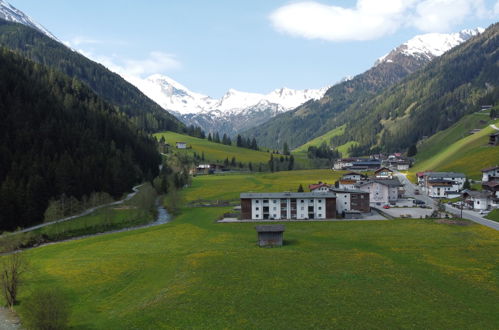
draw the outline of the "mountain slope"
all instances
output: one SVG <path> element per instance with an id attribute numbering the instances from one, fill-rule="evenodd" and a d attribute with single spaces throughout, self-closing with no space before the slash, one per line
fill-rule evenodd
<path id="1" fill-rule="evenodd" d="M 316 137 L 320 136 L 344 124 L 345 123 L 337 120 L 337 116 L 346 110 L 354 103 L 361 104 L 366 102 L 374 96 L 403 79 L 407 76 L 423 67 L 439 54 L 446 46 L 451 47 L 458 41 L 468 39 L 479 32 L 479 30 L 462 31 L 458 38 L 447 37 L 443 35 L 439 38 L 441 45 L 436 54 L 431 53 L 437 47 L 416 47 L 411 45 L 416 44 L 415 39 L 426 40 L 431 39 L 434 44 L 435 34 L 418 36 L 405 43 L 377 61 L 375 65 L 367 71 L 356 76 L 352 79 L 333 86 L 328 90 L 323 98 L 317 101 L 310 101 L 293 110 L 278 116 L 258 127 L 247 131 L 245 135 L 256 137 L 260 144 L 271 147 L 280 147 L 286 142 L 292 147 L 297 147 Z M 452 43 L 447 40 L 452 39 Z"/>
<path id="2" fill-rule="evenodd" d="M 94 62 L 34 29 L 20 24 L 8 22 L 0 18 L 0 45 L 9 48 L 38 63 L 52 68 L 84 82 L 95 92 L 100 96 L 117 107 L 128 116 L 141 128 L 150 132 L 162 130 L 170 130 L 177 131 L 182 129 L 183 125 L 173 116 L 143 94 L 135 87 L 116 74 L 111 72 L 103 66 Z"/>
<path id="3" fill-rule="evenodd" d="M 334 118 L 338 123 L 347 124 L 344 135 L 333 138 L 334 144 L 342 144 L 349 141 L 357 141 L 360 145 L 355 152 L 363 155 L 375 151 L 389 151 L 404 150 L 425 136 L 430 136 L 450 126 L 467 114 L 480 110 L 480 104 L 496 104 L 499 100 L 499 24 L 494 24 L 481 34 L 453 49 L 433 61 L 424 68 L 373 98 L 364 102 L 357 102 L 342 114 Z"/>
<path id="4" fill-rule="evenodd" d="M 41 25 L 22 12 L 5 1 L 4 0 L 0 0 L 0 19 L 2 19 L 10 22 L 19 23 L 37 30 L 42 33 L 51 38 L 57 41 L 60 41 L 56 37 Z"/>
<path id="5" fill-rule="evenodd" d="M 133 79 L 132 83 L 136 85 L 141 91 L 167 110 L 174 114 L 187 125 L 198 126 L 208 132 L 219 132 L 220 134 L 235 135 L 239 132 L 261 124 L 280 113 L 293 109 L 311 99 L 318 99 L 322 97 L 328 88 L 299 90 L 285 88 L 277 89 L 267 94 L 263 94 L 243 92 L 231 89 L 221 98 L 217 99 L 198 93 L 192 92 L 187 87 L 166 76 L 157 74 L 144 79 Z"/>
<path id="6" fill-rule="evenodd" d="M 50 199 L 57 199 L 62 196 L 80 198 L 93 192 L 105 191 L 116 197 L 129 190 L 133 184 L 152 177 L 157 172 L 160 159 L 154 139 L 138 131 L 135 126 L 113 106 L 105 102 L 82 83 L 53 70 L 49 70 L 22 57 L 4 48 L 0 49 L 0 229 L 5 230 L 40 222 Z"/>

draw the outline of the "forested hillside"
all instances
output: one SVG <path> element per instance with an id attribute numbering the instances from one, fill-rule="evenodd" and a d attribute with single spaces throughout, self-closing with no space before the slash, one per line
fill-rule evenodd
<path id="1" fill-rule="evenodd" d="M 341 145 L 349 141 L 357 141 L 360 145 L 354 150 L 354 154 L 365 154 L 376 151 L 389 151 L 404 150 L 426 136 L 430 136 L 452 125 L 465 115 L 480 110 L 481 105 L 496 104 L 499 100 L 499 24 L 494 24 L 483 33 L 434 60 L 423 69 L 416 72 L 377 96 L 366 101 L 358 100 L 346 111 L 335 118 L 337 124 L 347 124 L 344 134 L 333 138 L 333 145 Z"/>
<path id="2" fill-rule="evenodd" d="M 62 194 L 78 198 L 96 191 L 105 191 L 116 197 L 127 191 L 136 183 L 157 174 L 160 157 L 156 150 L 155 140 L 147 135 L 138 131 L 125 114 L 101 99 L 83 83 L 30 61 L 4 48 L 0 49 L 0 229 L 8 229 L 40 222 L 50 199 L 59 198 Z"/>
<path id="3" fill-rule="evenodd" d="M 71 77 L 75 77 L 87 84 L 98 95 L 113 105 L 119 107 L 119 110 L 129 116 L 138 127 L 149 132 L 154 132 L 162 130 L 181 131 L 184 127 L 177 119 L 143 94 L 135 87 L 116 74 L 110 71 L 103 66 L 90 60 L 60 43 L 33 29 L 20 24 L 8 22 L 0 18 L 0 45 L 11 49 L 36 62 L 62 72 Z"/>
<path id="4" fill-rule="evenodd" d="M 405 77 L 427 64 L 429 60 L 398 54 L 389 62 L 382 62 L 362 74 L 357 75 L 352 79 L 336 85 L 330 88 L 322 99 L 315 101 L 309 101 L 296 109 L 279 115 L 262 125 L 247 131 L 243 135 L 255 137 L 260 145 L 275 148 L 281 148 L 286 141 L 293 149 L 339 126 L 336 117 L 355 103 L 362 104 L 388 87 L 400 81 Z"/>

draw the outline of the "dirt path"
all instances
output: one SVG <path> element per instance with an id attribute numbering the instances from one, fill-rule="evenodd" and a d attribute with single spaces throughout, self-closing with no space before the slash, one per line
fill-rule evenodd
<path id="1" fill-rule="evenodd" d="M 1 307 L 0 310 L 0 330 L 14 330 L 21 329 L 20 321 L 16 314 L 9 309 L 7 308 Z"/>

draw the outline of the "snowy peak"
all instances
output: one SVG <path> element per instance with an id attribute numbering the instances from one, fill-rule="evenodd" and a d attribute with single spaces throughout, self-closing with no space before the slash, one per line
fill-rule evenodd
<path id="1" fill-rule="evenodd" d="M 4 0 L 0 0 L 0 18 L 5 20 L 11 22 L 19 23 L 35 29 L 51 38 L 59 42 L 60 42 L 56 37 L 41 25 L 33 20 L 27 15 L 22 12 L 5 1 Z"/>
<path id="2" fill-rule="evenodd" d="M 280 111 L 290 110 L 297 107 L 311 99 L 318 99 L 322 97 L 329 87 L 318 89 L 295 90 L 287 88 L 276 89 L 268 94 L 264 94 L 244 92 L 233 89 L 229 89 L 220 99 L 215 99 L 202 94 L 193 92 L 183 85 L 168 77 L 160 74 L 156 74 L 144 79 L 135 79 L 129 81 L 137 87 L 146 95 L 165 109 L 179 113 L 183 115 L 187 114 L 208 113 L 216 114 L 246 112 L 249 108 L 260 109 L 277 109 Z"/>
<path id="3" fill-rule="evenodd" d="M 443 54 L 449 50 L 466 41 L 472 37 L 484 32 L 484 28 L 477 28 L 475 29 L 468 29 L 455 33 L 448 34 L 436 33 L 430 33 L 416 36 L 394 49 L 389 53 L 380 58 L 376 61 L 375 65 L 385 62 L 393 62 L 397 55 L 401 54 L 407 56 L 418 58 L 425 60 L 430 60 Z"/>

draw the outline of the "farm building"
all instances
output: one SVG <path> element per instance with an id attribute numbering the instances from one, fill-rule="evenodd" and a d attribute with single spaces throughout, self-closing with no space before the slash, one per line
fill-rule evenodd
<path id="1" fill-rule="evenodd" d="M 176 148 L 179 149 L 186 149 L 187 147 L 187 143 L 185 142 L 176 142 Z"/>
<path id="2" fill-rule="evenodd" d="M 277 224 L 275 225 L 264 225 L 256 226 L 255 228 L 258 234 L 258 244 L 260 247 L 264 247 L 283 246 L 283 233 L 285 229 L 284 225 Z"/>
<path id="3" fill-rule="evenodd" d="M 301 193 L 286 192 L 282 193 L 244 193 L 240 194 L 241 202 L 241 219 L 264 220 L 294 219 L 301 220 L 328 219 L 336 217 L 336 195 L 331 192 L 313 192 Z"/>

